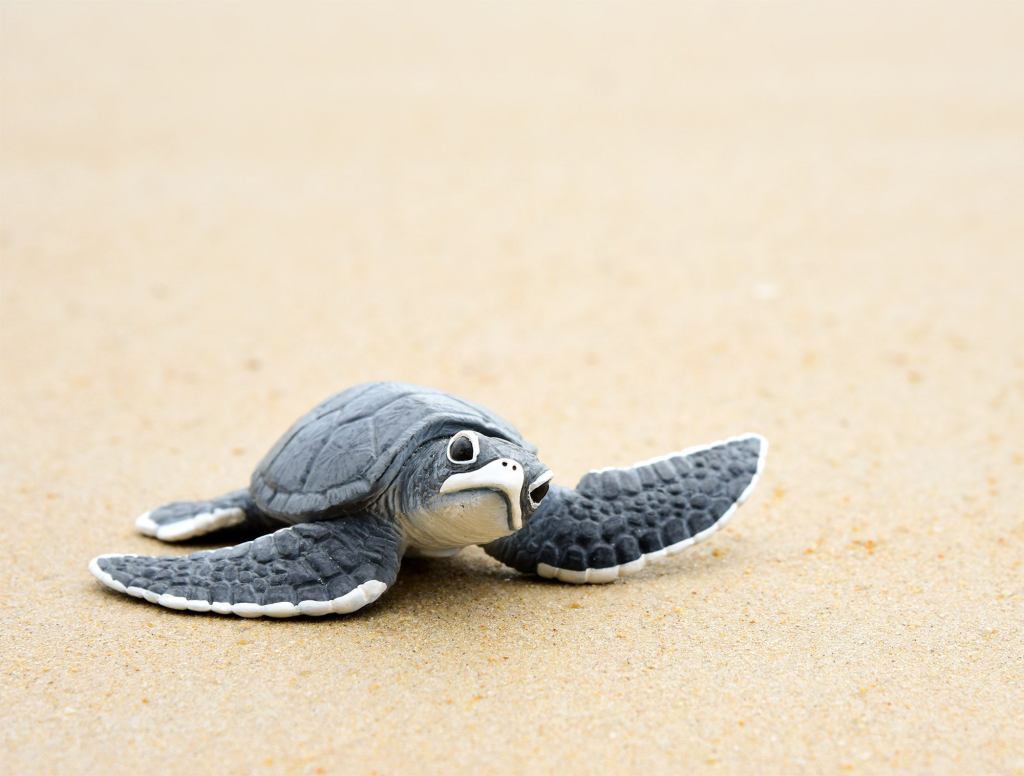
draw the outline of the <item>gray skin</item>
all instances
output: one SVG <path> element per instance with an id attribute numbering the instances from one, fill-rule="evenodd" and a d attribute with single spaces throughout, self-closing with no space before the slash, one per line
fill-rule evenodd
<path id="1" fill-rule="evenodd" d="M 574 489 L 556 486 L 532 446 L 510 424 L 480 406 L 437 391 L 396 383 L 369 383 L 331 397 L 294 423 L 256 468 L 250 486 L 210 500 L 172 503 L 143 514 L 135 524 L 142 533 L 167 542 L 211 535 L 232 527 L 259 537 L 234 546 L 175 557 L 108 555 L 93 559 L 89 570 L 109 588 L 173 609 L 272 617 L 350 613 L 372 603 L 395 583 L 403 555 L 448 556 L 473 543 L 516 570 L 566 582 L 609 582 L 641 569 L 647 561 L 683 550 L 718 530 L 749 495 L 763 467 L 766 442 L 754 434 L 674 454 L 623 469 L 598 470 L 585 475 Z"/>
<path id="2" fill-rule="evenodd" d="M 535 500 L 530 494 L 550 479 L 552 472 L 531 452 L 509 441 L 476 434 L 479 450 L 478 458 L 472 463 L 453 462 L 446 453 L 451 439 L 432 440 L 415 451 L 392 485 L 366 509 L 374 514 L 395 519 L 401 528 L 407 552 L 427 556 L 450 556 L 469 544 L 485 544 L 520 530 L 532 516 L 542 498 Z M 475 434 L 470 430 L 464 430 L 463 435 Z"/>

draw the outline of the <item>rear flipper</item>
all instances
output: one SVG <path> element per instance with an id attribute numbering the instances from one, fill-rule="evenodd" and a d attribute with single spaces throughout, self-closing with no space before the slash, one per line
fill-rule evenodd
<path id="1" fill-rule="evenodd" d="M 135 522 L 136 529 L 141 533 L 167 542 L 177 542 L 208 534 L 228 527 L 241 526 L 254 532 L 266 532 L 281 527 L 283 523 L 264 514 L 255 505 L 250 497 L 248 489 L 240 489 L 211 500 L 173 502 L 140 515 Z"/>
<path id="2" fill-rule="evenodd" d="M 640 570 L 650 560 L 673 554 L 701 541 L 723 527 L 752 491 L 764 465 L 767 442 L 759 435 L 746 435 L 705 447 L 694 448 L 628 468 L 597 470 L 584 475 L 575 489 L 553 487 L 524 529 L 484 546 L 489 555 L 520 571 L 573 583 L 603 583 Z"/>
<path id="3" fill-rule="evenodd" d="M 346 614 L 373 602 L 395 581 L 401 559 L 401 538 L 393 523 L 368 514 L 355 514 L 328 521 L 299 524 L 236 546 L 178 557 L 151 557 L 128 555 L 104 555 L 91 560 L 89 570 L 107 587 L 172 609 L 240 615 L 244 617 Z"/>

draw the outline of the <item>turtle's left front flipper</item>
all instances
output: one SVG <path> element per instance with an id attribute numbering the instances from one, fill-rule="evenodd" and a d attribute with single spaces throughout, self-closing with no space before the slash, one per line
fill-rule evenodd
<path id="1" fill-rule="evenodd" d="M 522 530 L 484 546 L 487 553 L 517 570 L 572 583 L 605 583 L 641 569 L 647 561 L 680 551 L 704 539 L 722 527 L 751 493 L 763 468 L 768 443 L 759 435 L 746 435 L 701 448 L 694 448 L 627 468 L 598 470 L 584 475 L 575 490 L 553 486 L 528 524 Z"/>
<path id="2" fill-rule="evenodd" d="M 375 601 L 395 582 L 401 558 L 401 538 L 393 523 L 369 514 L 354 514 L 333 520 L 300 524 L 233 547 L 175 557 L 152 557 L 128 555 L 100 555 L 88 564 L 93 574 L 109 588 L 173 609 L 239 615 L 244 617 L 347 614 Z"/>

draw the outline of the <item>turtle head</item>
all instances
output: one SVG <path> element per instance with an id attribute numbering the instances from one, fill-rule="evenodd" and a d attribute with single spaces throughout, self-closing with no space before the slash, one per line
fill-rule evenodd
<path id="1" fill-rule="evenodd" d="M 519 530 L 536 509 L 547 494 L 552 473 L 533 453 L 509 441 L 485 436 L 471 430 L 464 430 L 453 435 L 447 442 L 445 454 L 450 472 L 439 487 L 439 495 L 463 493 L 468 491 L 485 490 L 504 496 L 508 504 L 508 531 Z"/>
<path id="2" fill-rule="evenodd" d="M 530 450 L 507 440 L 465 428 L 446 438 L 435 439 L 420 449 L 414 468 L 403 477 L 405 494 L 416 497 L 414 504 L 407 497 L 401 511 L 410 544 L 427 549 L 438 549 L 488 542 L 518 530 L 529 520 L 547 494 L 552 473 Z"/>

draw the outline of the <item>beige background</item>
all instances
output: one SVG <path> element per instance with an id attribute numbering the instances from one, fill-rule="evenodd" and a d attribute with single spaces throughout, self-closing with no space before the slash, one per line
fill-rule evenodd
<path id="1" fill-rule="evenodd" d="M 710 3 L 253 6 L 5 3 L 2 8 L 2 298 L 0 628 L 2 770 L 7 773 L 318 772 L 681 772 L 1024 772 L 1024 436 L 1024 7 L 1019 3 Z M 177 614 L 106 592 L 85 571 L 94 553 L 162 550 L 130 529 L 137 512 L 173 498 L 206 496 L 244 484 L 255 461 L 294 418 L 324 396 L 358 381 L 384 376 L 460 391 L 518 422 L 566 484 L 590 467 L 623 463 L 748 430 L 764 432 L 774 444 L 761 488 L 725 533 L 622 584 L 582 589 L 522 579 L 474 549 L 449 562 L 410 562 L 381 605 L 351 619 L 275 622 Z"/>

